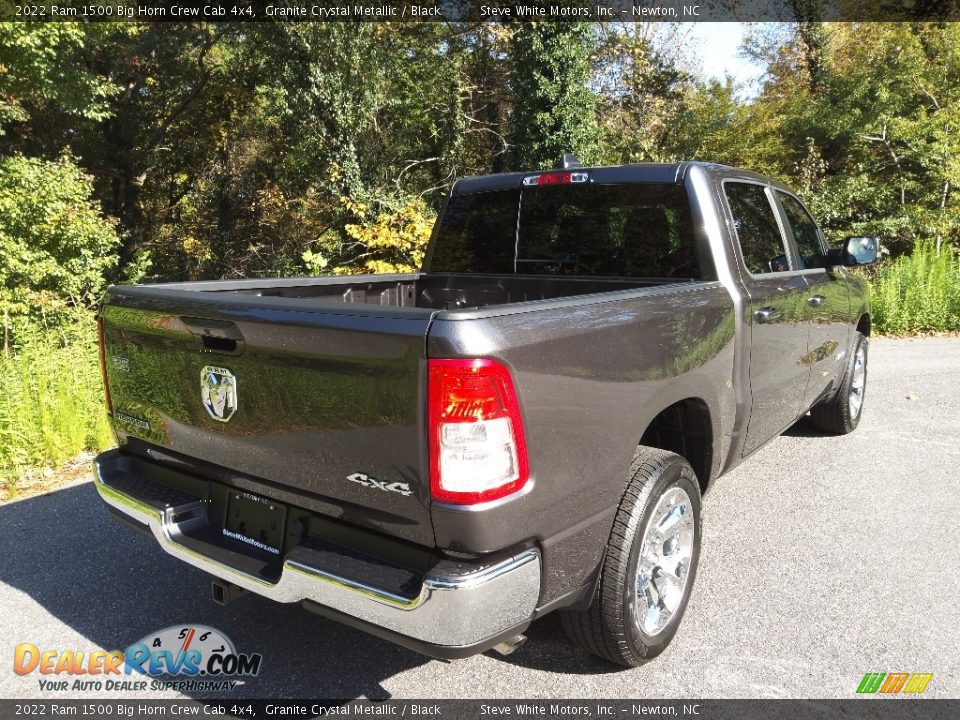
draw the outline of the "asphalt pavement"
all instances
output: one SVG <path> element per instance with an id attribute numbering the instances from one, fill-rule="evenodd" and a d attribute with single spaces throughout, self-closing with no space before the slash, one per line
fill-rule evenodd
<path id="1" fill-rule="evenodd" d="M 865 672 L 933 672 L 926 697 L 960 697 L 960 480 L 960 338 L 874 341 L 871 346 L 865 415 L 856 433 L 843 437 L 824 436 L 803 421 L 715 483 L 704 502 L 704 535 L 699 576 L 684 622 L 668 651 L 642 668 L 616 669 L 568 645 L 557 620 L 549 616 L 531 626 L 528 644 L 507 658 L 492 652 L 455 663 L 432 660 L 294 607 L 250 595 L 224 608 L 210 601 L 210 577 L 164 554 L 151 540 L 133 533 L 109 519 L 89 481 L 0 507 L 0 698 L 81 697 L 73 693 L 42 693 L 36 673 L 22 677 L 11 671 L 15 644 L 29 642 L 43 649 L 91 651 L 124 647 L 165 626 L 200 623 L 217 628 L 232 638 L 239 651 L 263 654 L 263 670 L 231 693 L 234 697 L 437 698 L 581 697 L 610 698 L 765 697 L 850 698 Z M 176 697 L 178 693 L 146 691 L 140 697 Z M 91 692 L 82 697 L 117 697 L 117 693 Z"/>

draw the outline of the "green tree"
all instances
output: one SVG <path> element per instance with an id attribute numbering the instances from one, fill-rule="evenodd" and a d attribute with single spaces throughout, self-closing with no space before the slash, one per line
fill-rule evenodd
<path id="1" fill-rule="evenodd" d="M 743 107 L 746 117 L 737 121 L 744 131 L 732 140 L 744 165 L 783 178 L 802 192 L 835 241 L 849 234 L 879 234 L 894 253 L 909 252 L 917 241 L 928 238 L 938 245 L 960 236 L 960 219 L 956 199 L 960 145 L 960 29 L 953 24 L 837 23 L 803 22 L 787 33 L 752 37 L 750 54 L 767 62 L 767 81 L 759 97 Z"/>
<path id="2" fill-rule="evenodd" d="M 595 63 L 596 82 L 600 91 L 599 105 L 603 128 L 604 161 L 615 164 L 636 162 L 669 161 L 679 154 L 684 160 L 692 156 L 683 154 L 688 145 L 677 133 L 682 130 L 682 122 L 690 116 L 689 102 L 694 94 L 693 77 L 680 69 L 675 49 L 682 41 L 682 30 L 678 24 L 652 27 L 637 23 L 623 23 L 605 26 Z"/>
<path id="3" fill-rule="evenodd" d="M 667 160 L 697 159 L 737 166 L 747 166 L 757 171 L 756 161 L 744 150 L 753 145 L 750 138 L 753 125 L 748 109 L 738 100 L 733 80 L 728 78 L 723 82 L 712 80 L 696 85 L 687 91 L 671 123 L 671 133 L 660 150 Z"/>
<path id="4" fill-rule="evenodd" d="M 101 30 L 73 23 L 8 23 L 0 23 L 0 135 L 4 134 L 7 125 L 40 121 L 37 112 L 52 102 L 65 114 L 96 120 L 103 119 L 108 113 L 107 99 L 117 90 L 113 84 L 89 71 L 84 62 L 85 54 L 103 34 Z"/>
<path id="5" fill-rule="evenodd" d="M 527 23 L 514 34 L 511 46 L 511 59 L 513 106 L 510 139 L 514 169 L 553 167 L 564 152 L 574 152 L 586 165 L 598 162 L 600 154 L 600 131 L 597 119 L 597 98 L 590 86 L 591 72 L 590 55 L 593 44 L 593 26 L 583 23 Z"/>
<path id="6" fill-rule="evenodd" d="M 91 199 L 92 182 L 68 156 L 53 162 L 19 156 L 0 158 L 0 302 L 0 314 L 4 319 L 4 346 L 9 347 L 11 329 L 28 320 L 54 321 L 60 313 L 99 292 L 104 285 L 104 274 L 116 261 L 116 251 L 119 241 L 113 222 L 104 219 Z"/>

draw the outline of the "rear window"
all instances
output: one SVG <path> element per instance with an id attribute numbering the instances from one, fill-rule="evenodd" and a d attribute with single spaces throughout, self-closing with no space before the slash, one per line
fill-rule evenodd
<path id="1" fill-rule="evenodd" d="M 706 241 L 695 232 L 685 188 L 678 185 L 643 184 L 593 185 L 561 185 L 461 194 L 450 198 L 440 224 L 427 269 L 432 272 L 709 279 L 715 277 Z"/>

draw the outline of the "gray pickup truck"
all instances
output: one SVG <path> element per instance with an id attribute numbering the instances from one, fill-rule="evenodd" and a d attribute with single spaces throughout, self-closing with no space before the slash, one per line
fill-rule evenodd
<path id="1" fill-rule="evenodd" d="M 95 485 L 111 514 L 151 536 L 165 551 L 213 576 L 213 599 L 224 604 L 249 591 L 308 609 L 430 655 L 448 658 L 519 647 L 532 620 L 559 609 L 570 638 L 592 653 L 630 667 L 658 655 L 675 635 L 695 580 L 701 536 L 701 495 L 712 482 L 806 414 L 827 433 L 850 433 L 861 419 L 871 322 L 866 287 L 847 267 L 873 262 L 878 248 L 874 238 L 851 238 L 842 249 L 828 250 L 821 231 L 796 195 L 775 181 L 729 167 L 695 162 L 585 168 L 570 160 L 563 169 L 468 178 L 458 181 L 435 228 L 423 273 L 113 286 L 100 313 L 101 348 L 107 404 L 119 447 L 95 458 Z"/>

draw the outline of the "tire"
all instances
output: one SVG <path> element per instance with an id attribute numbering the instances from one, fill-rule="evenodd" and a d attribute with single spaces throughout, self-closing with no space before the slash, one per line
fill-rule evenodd
<path id="1" fill-rule="evenodd" d="M 848 434 L 856 429 L 861 419 L 867 379 L 867 365 L 869 340 L 857 331 L 841 383 L 836 394 L 828 400 L 823 401 L 812 408 L 810 414 L 811 420 L 815 427 L 823 431 L 838 435 Z"/>
<path id="2" fill-rule="evenodd" d="M 589 608 L 582 611 L 561 611 L 561 621 L 569 640 L 595 655 L 620 665 L 635 667 L 655 657 L 665 649 L 677 631 L 695 581 L 699 555 L 701 533 L 699 484 L 691 466 L 680 456 L 663 450 L 639 447 L 631 464 L 630 478 L 616 515 L 602 565 L 598 590 Z M 662 613 L 641 613 L 648 606 L 637 591 L 638 579 L 650 580 L 642 586 L 651 593 L 655 608 L 673 606 L 665 620 Z M 653 528 L 680 527 L 680 532 L 663 534 L 658 544 L 649 534 Z M 660 566 L 649 563 L 657 546 L 673 550 L 659 557 Z M 686 508 L 678 525 L 665 522 L 676 518 L 681 507 Z M 646 549 L 644 565 L 640 563 L 641 549 Z M 671 569 L 676 571 L 671 581 L 666 573 Z M 676 563 L 688 557 L 685 567 Z M 644 574 L 638 577 L 638 565 Z"/>

